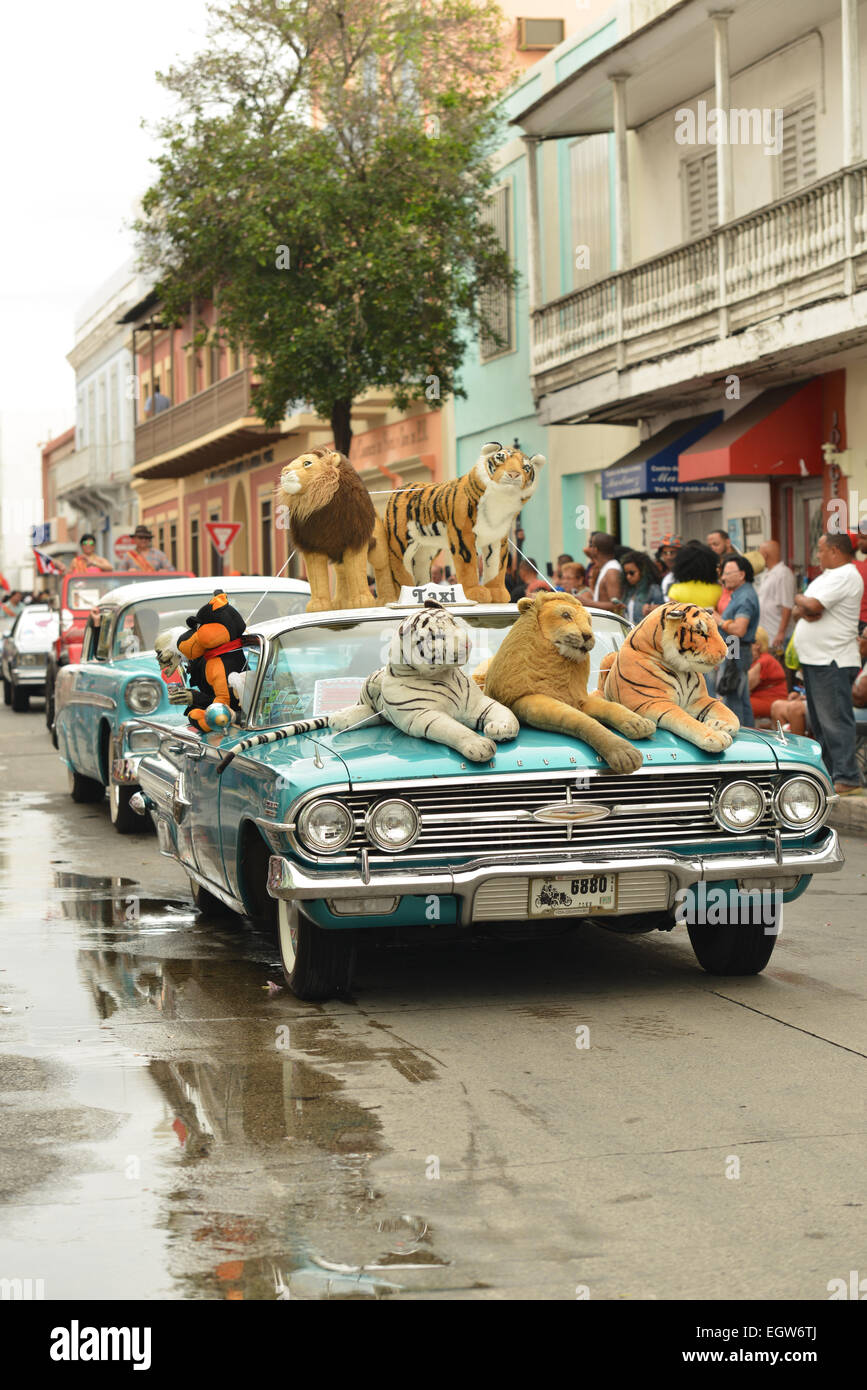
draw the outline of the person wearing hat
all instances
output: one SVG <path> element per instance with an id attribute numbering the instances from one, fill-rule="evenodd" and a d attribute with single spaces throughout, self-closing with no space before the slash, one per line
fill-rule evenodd
<path id="1" fill-rule="evenodd" d="M 147 525 L 139 524 L 132 533 L 136 548 L 127 553 L 117 566 L 117 571 L 135 570 L 141 572 L 172 571 L 173 567 L 165 553 L 153 546 L 153 533 Z"/>
<path id="2" fill-rule="evenodd" d="M 663 537 L 659 547 L 656 552 L 656 557 L 663 571 L 661 581 L 661 586 L 664 600 L 667 600 L 668 592 L 674 580 L 674 559 L 682 545 L 681 536 L 673 534 L 668 534 Z"/>
<path id="3" fill-rule="evenodd" d="M 82 575 L 102 571 L 110 571 L 114 568 L 110 561 L 96 552 L 96 537 L 91 533 L 85 533 L 80 540 L 80 552 L 73 559 L 68 569 L 61 560 L 55 558 L 54 562 L 63 574 Z"/>

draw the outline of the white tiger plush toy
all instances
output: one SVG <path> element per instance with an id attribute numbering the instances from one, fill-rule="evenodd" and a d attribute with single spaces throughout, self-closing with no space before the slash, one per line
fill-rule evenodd
<path id="1" fill-rule="evenodd" d="M 361 690 L 357 706 L 331 714 L 328 725 L 335 730 L 349 729 L 369 719 L 372 713 L 410 735 L 448 745 L 475 763 L 492 759 L 498 742 L 516 737 L 520 723 L 508 708 L 485 696 L 477 685 L 460 669 L 469 658 L 471 641 L 467 627 L 435 601 L 428 600 L 424 607 L 402 621 L 392 641 L 387 666 L 368 677 Z"/>

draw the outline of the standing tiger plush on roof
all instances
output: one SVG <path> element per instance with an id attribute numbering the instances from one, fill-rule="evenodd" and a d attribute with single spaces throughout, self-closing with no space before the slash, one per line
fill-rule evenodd
<path id="1" fill-rule="evenodd" d="M 390 572 L 394 592 L 379 595 L 381 602 L 395 599 L 400 586 L 429 582 L 432 560 L 446 545 L 450 549 L 455 577 L 469 599 L 484 603 L 510 601 L 504 580 L 508 554 L 508 534 L 516 516 L 535 491 L 545 459 L 541 454 L 528 458 L 519 450 L 493 442 L 484 444 L 477 462 L 467 474 L 443 484 L 411 485 L 391 494 L 386 503 L 384 518 L 377 526 L 374 558 L 378 590 L 387 587 L 381 576 Z"/>
<path id="2" fill-rule="evenodd" d="M 729 747 L 740 726 L 737 717 L 719 700 L 709 695 L 704 677 L 726 658 L 728 649 L 711 612 L 693 605 L 672 603 L 657 607 L 633 628 L 620 648 L 602 660 L 599 693 L 606 699 L 616 701 L 707 752 L 718 753 Z"/>

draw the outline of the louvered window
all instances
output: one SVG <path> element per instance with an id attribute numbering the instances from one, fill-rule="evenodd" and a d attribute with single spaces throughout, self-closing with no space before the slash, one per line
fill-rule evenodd
<path id="1" fill-rule="evenodd" d="M 685 211 L 684 220 L 687 240 L 707 234 L 719 224 L 716 155 L 714 151 L 686 161 L 683 166 Z"/>
<path id="2" fill-rule="evenodd" d="M 486 290 L 480 298 L 480 312 L 483 319 L 501 340 L 497 342 L 492 333 L 482 330 L 480 338 L 480 360 L 485 361 L 514 348 L 513 331 L 512 290 Z M 494 191 L 486 201 L 481 210 L 480 217 L 482 221 L 493 228 L 498 239 L 511 258 L 512 251 L 510 203 L 510 186 L 506 184 Z"/>
<path id="3" fill-rule="evenodd" d="M 780 194 L 784 196 L 815 181 L 817 177 L 816 116 L 815 103 L 811 101 L 784 113 L 782 151 L 780 157 Z"/>

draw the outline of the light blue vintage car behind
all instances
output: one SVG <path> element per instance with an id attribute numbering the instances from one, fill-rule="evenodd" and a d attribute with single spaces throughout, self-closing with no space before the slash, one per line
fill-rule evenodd
<path id="1" fill-rule="evenodd" d="M 710 756 L 663 730 L 641 744 L 645 765 L 629 777 L 610 772 L 588 745 L 525 727 L 485 765 L 466 763 L 454 750 L 375 724 L 340 733 L 323 730 L 239 752 L 221 774 L 219 763 L 245 737 L 353 703 L 363 678 L 381 665 L 402 610 L 382 609 L 300 616 L 255 627 L 249 659 L 255 674 L 245 730 L 201 737 L 176 716 L 140 721 L 137 738 L 149 746 L 138 770 L 143 794 L 134 805 L 155 815 L 161 851 L 177 858 L 187 870 L 198 906 L 211 911 L 227 908 L 271 922 L 277 930 L 285 976 L 298 996 L 313 1000 L 348 987 L 355 940 L 360 928 L 541 921 L 556 917 L 587 919 L 620 931 L 668 930 L 684 921 L 700 964 L 716 973 L 747 974 L 763 969 L 775 944 L 781 903 L 801 895 L 814 873 L 837 869 L 843 861 L 836 833 L 824 824 L 835 795 L 815 742 L 744 730 L 722 756 Z M 468 670 L 491 656 L 517 615 L 515 607 L 463 605 L 456 609 L 472 630 L 474 647 Z M 620 644 L 628 626 L 614 615 L 594 611 L 593 679 L 602 656 Z M 715 892 L 716 915 L 705 912 L 709 889 Z"/>
<path id="2" fill-rule="evenodd" d="M 124 725 L 135 716 L 167 714 L 171 708 L 152 646 L 160 630 L 180 626 L 218 589 L 223 589 L 246 618 L 257 607 L 257 618 L 302 612 L 311 594 L 306 582 L 257 576 L 237 576 L 220 579 L 175 578 L 133 583 L 112 589 L 103 596 L 86 630 L 81 663 L 63 666 L 57 674 L 55 729 L 60 754 L 67 767 L 71 795 L 76 802 L 102 801 L 108 785 L 111 820 L 120 834 L 142 829 L 141 820 L 130 811 L 129 800 L 138 788 L 138 755 L 126 740 Z"/>

